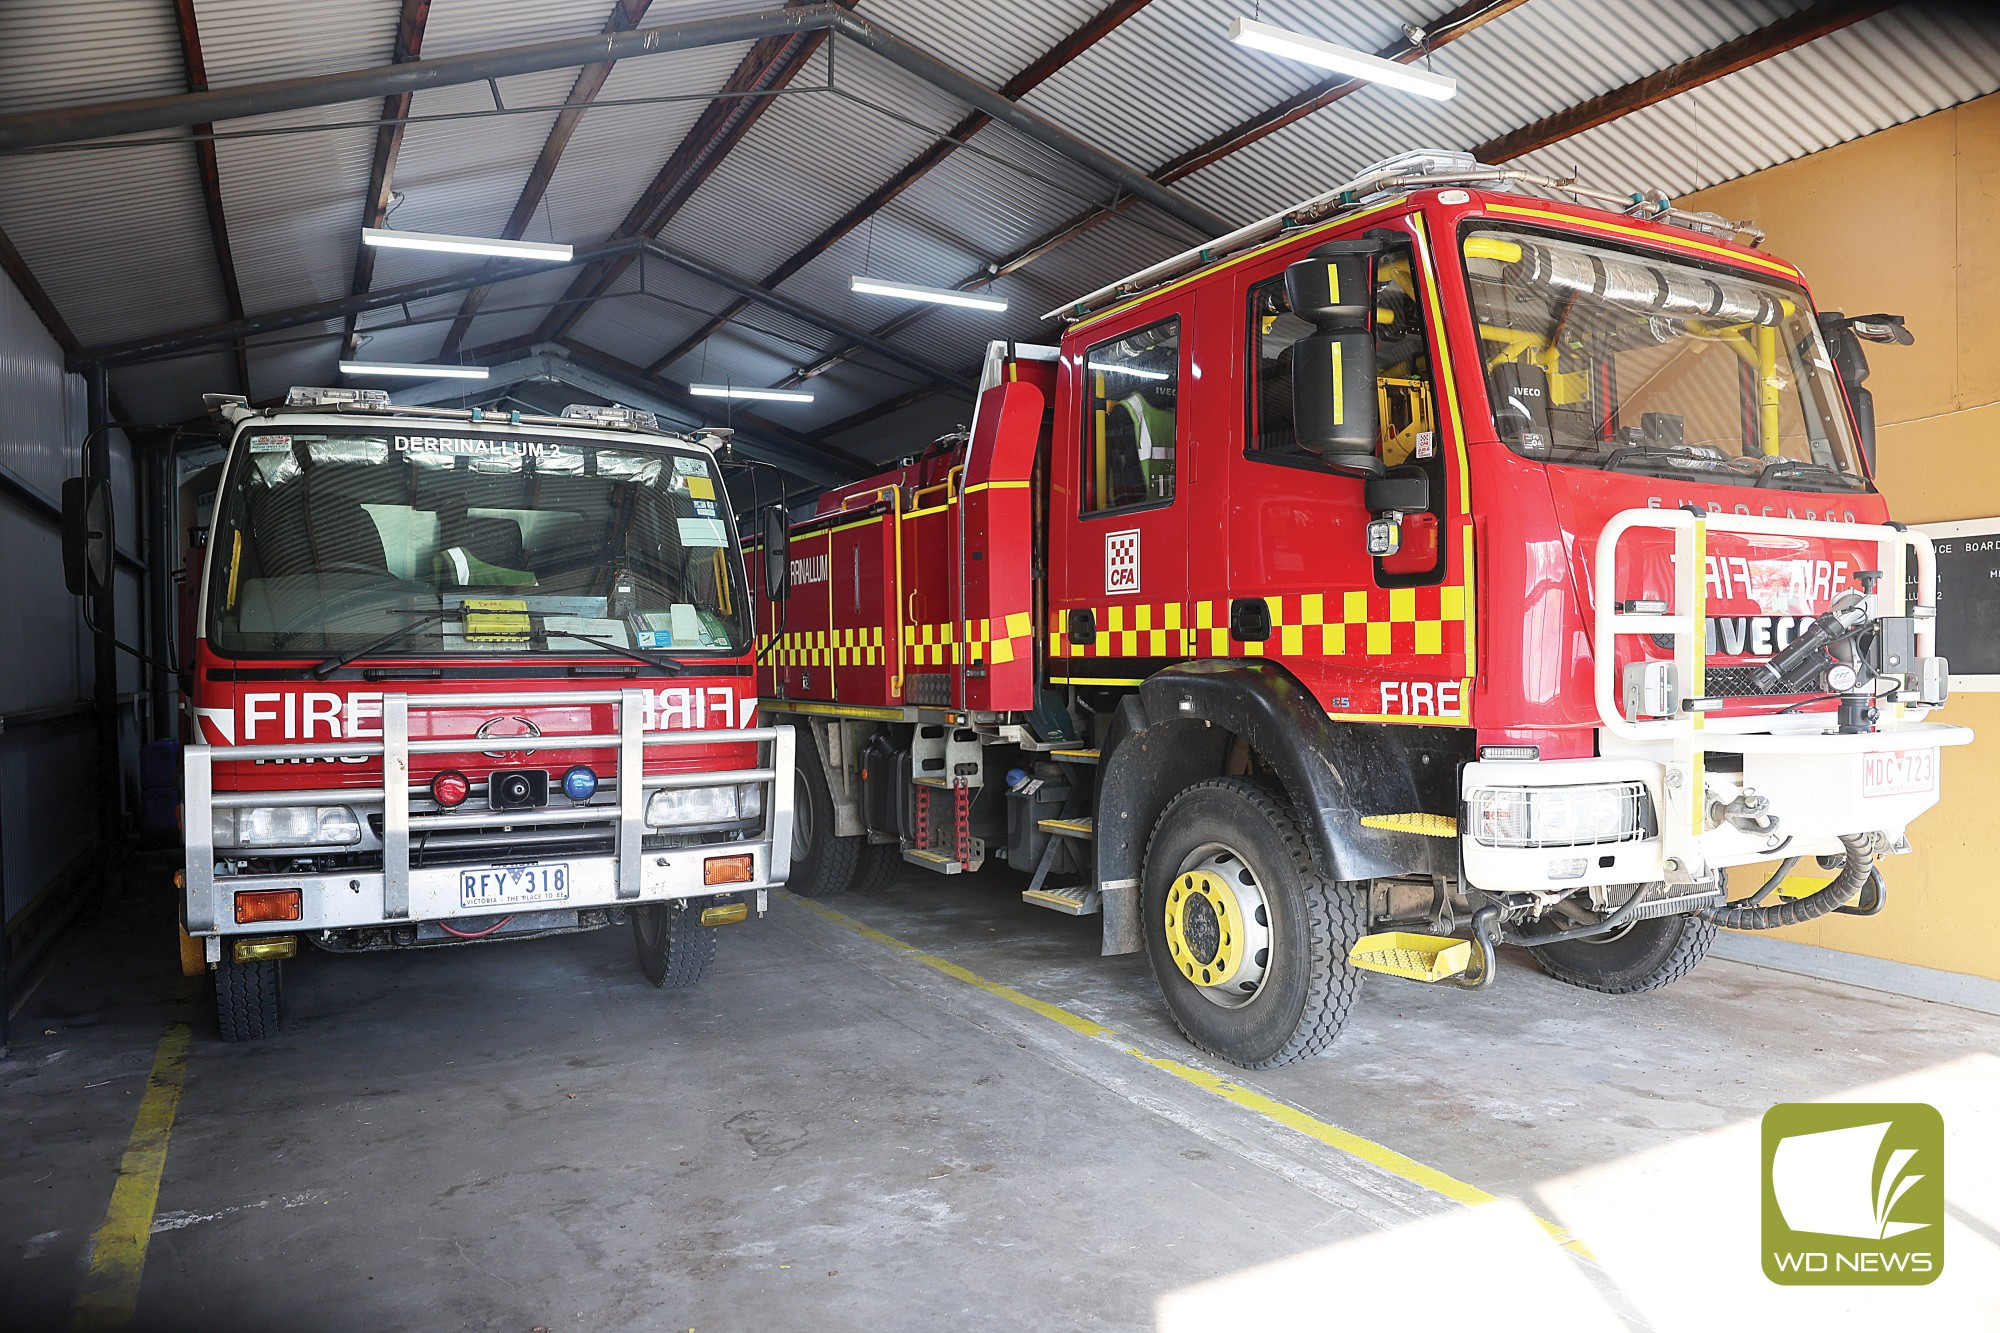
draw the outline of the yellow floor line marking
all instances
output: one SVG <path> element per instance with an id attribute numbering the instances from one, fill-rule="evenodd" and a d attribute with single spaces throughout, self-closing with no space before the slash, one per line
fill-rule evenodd
<path id="1" fill-rule="evenodd" d="M 975 988 L 1041 1015 L 1079 1034 L 1103 1040 L 1132 1057 L 1200 1089 L 1435 1194 L 1470 1207 L 1499 1201 L 1497 1196 L 1368 1138 L 1319 1119 L 1299 1108 L 1214 1073 L 1169 1058 L 1150 1056 L 1101 1024 L 981 976 L 960 965 L 926 952 L 823 904 L 787 893 L 793 903 L 832 923 Z M 1585 1258 L 1595 1258 L 1585 1244 L 1556 1223 L 1536 1215 L 1536 1220 L 1557 1243 Z"/>
<path id="2" fill-rule="evenodd" d="M 72 1330 L 117 1329 L 128 1323 L 134 1312 L 171 1134 L 184 1082 L 192 1031 L 184 1010 L 193 990 L 185 984 L 176 995 L 175 1016 L 160 1040 L 128 1144 L 122 1158 L 104 1219 L 92 1237 L 89 1268 L 72 1317 Z"/>

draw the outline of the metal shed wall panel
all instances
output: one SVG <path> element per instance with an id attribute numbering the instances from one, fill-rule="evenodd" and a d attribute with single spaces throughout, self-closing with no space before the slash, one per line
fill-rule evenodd
<path id="1" fill-rule="evenodd" d="M 342 383 L 338 369 L 342 343 L 337 336 L 310 337 L 314 334 L 337 335 L 343 327 L 340 320 L 285 330 L 250 343 L 250 355 L 253 401 L 282 396 L 294 385 L 330 386 Z M 361 382 L 375 388 L 394 381 L 368 381 Z"/>
<path id="2" fill-rule="evenodd" d="M 82 8 L 68 0 L 8 0 L 0 6 L 0 50 L 7 57 L 0 67 L 0 114 L 49 109 L 101 100 L 178 94 L 187 90 L 172 6 L 152 0 L 112 0 Z"/>
<path id="3" fill-rule="evenodd" d="M 137 420 L 166 423 L 200 417 L 205 409 L 200 395 L 210 392 L 241 393 L 234 355 L 228 351 L 213 351 L 161 361 L 114 367 L 110 371 L 111 388 Z M 256 379 L 253 361 L 253 386 Z"/>
<path id="4" fill-rule="evenodd" d="M 0 158 L 0 222 L 77 337 L 86 345 L 226 318 L 193 149 L 188 144 L 162 144 Z"/>

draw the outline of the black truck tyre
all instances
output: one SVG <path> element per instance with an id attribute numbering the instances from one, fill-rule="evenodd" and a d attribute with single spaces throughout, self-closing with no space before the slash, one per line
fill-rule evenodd
<path id="1" fill-rule="evenodd" d="M 1528 949 L 1532 957 L 1551 976 L 1570 985 L 1609 994 L 1636 994 L 1660 988 L 1686 975 L 1707 955 L 1719 931 L 1716 923 L 1693 913 L 1640 920 L 1603 939 L 1581 938 Z"/>
<path id="2" fill-rule="evenodd" d="M 653 903 L 634 906 L 631 911 L 634 938 L 641 972 L 655 987 L 673 989 L 693 987 L 705 978 L 715 957 L 718 927 L 700 925 L 698 909 L 681 905 Z"/>
<path id="3" fill-rule="evenodd" d="M 1196 1046 L 1242 1067 L 1262 1070 L 1322 1052 L 1338 1035 L 1360 991 L 1363 973 L 1348 962 L 1349 950 L 1365 931 L 1365 895 L 1357 884 L 1327 880 L 1317 873 L 1303 832 L 1288 800 L 1257 782 L 1230 776 L 1196 783 L 1168 802 L 1151 835 L 1142 871 L 1141 908 L 1152 966 L 1177 1025 Z"/>
<path id="4" fill-rule="evenodd" d="M 274 960 L 238 962 L 226 955 L 213 970 L 213 976 L 218 1034 L 224 1043 L 266 1039 L 279 1031 L 282 996 L 282 963 Z"/>
<path id="5" fill-rule="evenodd" d="M 833 797 L 819 751 L 808 726 L 797 726 L 791 872 L 786 889 L 808 898 L 824 898 L 845 892 L 851 885 L 865 841 L 862 837 L 834 837 L 835 817 Z"/>
<path id="6" fill-rule="evenodd" d="M 869 843 L 863 840 L 857 870 L 850 886 L 853 892 L 868 893 L 881 891 L 893 883 L 904 865 L 901 848 L 898 843 Z"/>

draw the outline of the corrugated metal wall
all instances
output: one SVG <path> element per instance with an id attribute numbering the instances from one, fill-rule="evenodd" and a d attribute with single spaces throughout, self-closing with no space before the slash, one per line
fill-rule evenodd
<path id="1" fill-rule="evenodd" d="M 76 473 L 86 421 L 83 381 L 63 371 L 63 353 L 11 282 L 0 276 L 0 401 L 8 405 L 0 421 L 0 563 L 8 585 L 0 603 L 0 873 L 6 917 L 11 922 L 89 849 L 96 836 L 93 716 L 87 706 L 93 687 L 92 649 L 77 600 L 66 592 L 62 579 L 59 534 L 49 508 L 59 505 L 61 482 Z M 139 585 L 129 574 L 120 578 L 120 612 L 129 626 L 137 624 Z M 132 514 L 130 457 L 121 447 L 114 503 Z M 135 669 L 125 689 L 137 686 Z"/>

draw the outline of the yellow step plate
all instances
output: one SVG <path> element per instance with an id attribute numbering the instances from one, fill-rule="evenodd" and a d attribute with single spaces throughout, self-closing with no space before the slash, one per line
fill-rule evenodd
<path id="1" fill-rule="evenodd" d="M 1775 892 L 1778 897 L 1785 899 L 1801 899 L 1815 894 L 1832 882 L 1839 875 L 1821 873 L 1821 875 L 1788 875 L 1778 886 Z"/>
<path id="2" fill-rule="evenodd" d="M 1384 932 L 1361 937 L 1350 952 L 1348 963 L 1363 969 L 1423 982 L 1437 982 L 1463 973 L 1470 968 L 1472 941 L 1407 932 Z"/>
<path id="3" fill-rule="evenodd" d="M 1439 838 L 1455 838 L 1458 834 L 1457 819 L 1448 816 L 1420 812 L 1363 816 L 1359 822 L 1366 827 Z"/>

